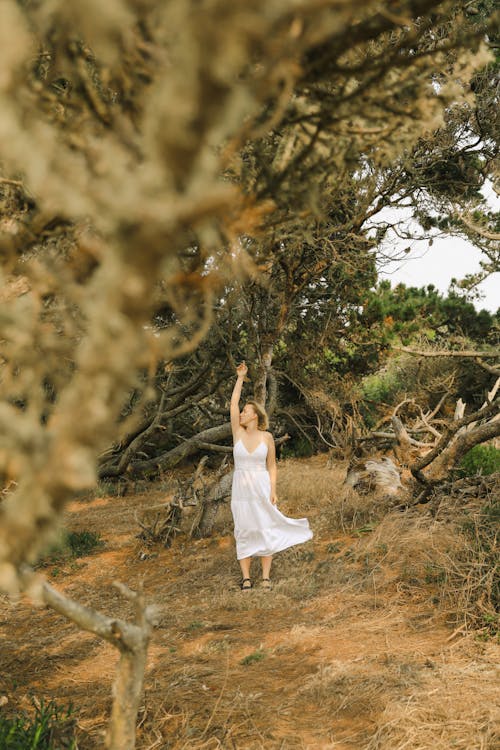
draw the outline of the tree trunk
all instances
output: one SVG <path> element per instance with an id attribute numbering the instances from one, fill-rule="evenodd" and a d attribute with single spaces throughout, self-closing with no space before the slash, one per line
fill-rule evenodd
<path id="1" fill-rule="evenodd" d="M 278 401 L 278 385 L 276 376 L 272 370 L 270 369 L 268 373 L 267 382 L 267 399 L 266 410 L 270 418 L 276 410 Z"/>
<path id="2" fill-rule="evenodd" d="M 400 418 L 394 415 L 391 420 L 397 442 L 394 448 L 394 452 L 398 462 L 402 465 L 407 465 L 410 463 L 411 455 L 411 439 Z"/>
<path id="3" fill-rule="evenodd" d="M 143 689 L 143 680 L 145 669 L 147 653 L 147 648 L 138 643 L 136 648 L 125 647 L 121 649 L 120 657 L 113 689 L 114 698 L 106 743 L 109 750 L 133 750 L 135 746 L 135 740 L 137 716 Z"/>
<path id="4" fill-rule="evenodd" d="M 225 424 L 207 429 L 189 438 L 174 448 L 158 457 L 141 461 L 134 461 L 129 465 L 128 475 L 134 477 L 140 476 L 151 473 L 156 473 L 161 470 L 169 469 L 173 468 L 186 459 L 196 454 L 203 449 L 203 445 L 209 443 L 215 443 L 231 438 L 231 423 L 225 423 Z M 100 475 L 99 478 L 104 478 L 106 474 Z"/>
<path id="5" fill-rule="evenodd" d="M 460 435 L 444 450 L 439 455 L 430 465 L 429 471 L 425 475 L 427 482 L 436 483 L 443 480 L 458 463 L 465 453 L 475 446 L 500 435 L 500 420 L 497 419 L 465 432 Z"/>
<path id="6" fill-rule="evenodd" d="M 118 477 L 125 473 L 134 456 L 139 454 L 154 434 L 160 430 L 165 430 L 164 422 L 188 410 L 194 403 L 198 403 L 215 390 L 215 384 L 209 384 L 199 392 L 200 384 L 209 371 L 208 366 L 204 366 L 201 372 L 196 373 L 185 385 L 162 391 L 161 396 L 155 415 L 143 421 L 138 428 L 124 439 L 119 447 L 119 452 L 114 453 L 110 458 L 103 456 L 98 469 L 98 478 L 109 477 Z M 199 390 L 191 404 L 187 397 L 194 394 Z"/>
<path id="7" fill-rule="evenodd" d="M 273 344 L 267 344 L 264 348 L 259 365 L 259 368 L 254 388 L 254 399 L 265 407 L 267 395 L 267 382 L 272 362 L 273 348 Z"/>
<path id="8" fill-rule="evenodd" d="M 496 401 L 461 419 L 450 424 L 434 448 L 417 462 L 410 466 L 410 470 L 415 478 L 423 484 L 433 484 L 442 480 L 461 457 L 466 452 L 475 445 L 479 444 L 500 435 L 500 404 Z M 483 419 L 493 417 L 493 418 L 479 426 L 467 431 L 462 431 L 466 426 Z M 425 474 L 421 471 L 429 465 L 431 469 Z"/>
<path id="9" fill-rule="evenodd" d="M 222 477 L 210 490 L 209 494 L 203 501 L 202 508 L 199 520 L 192 532 L 192 536 L 198 538 L 211 536 L 220 505 L 230 499 L 231 495 L 233 472 L 230 472 Z"/>

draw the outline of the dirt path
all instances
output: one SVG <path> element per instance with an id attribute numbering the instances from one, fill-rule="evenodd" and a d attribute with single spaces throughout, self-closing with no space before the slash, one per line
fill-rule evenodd
<path id="1" fill-rule="evenodd" d="M 111 615 L 127 617 L 131 611 L 111 582 L 124 579 L 132 588 L 142 581 L 147 597 L 157 608 L 157 623 L 151 643 L 137 748 L 200 748 L 335 750 L 409 748 L 451 748 L 491 750 L 500 746 L 495 726 L 498 645 L 453 633 L 433 603 L 434 585 L 412 587 L 403 577 L 390 586 L 378 587 L 376 575 L 359 553 L 364 535 L 337 533 L 326 527 L 321 502 L 307 512 L 317 532 L 313 541 L 276 557 L 273 573 L 274 591 L 240 592 L 229 521 L 226 513 L 214 538 L 193 542 L 179 534 L 170 550 L 156 549 L 150 559 L 140 560 L 133 510 L 158 501 L 159 493 L 72 503 L 67 515 L 70 529 L 99 531 L 107 544 L 102 552 L 47 569 L 52 583 L 70 595 Z M 10 701 L 3 710 L 29 706 L 30 694 L 72 702 L 78 711 L 78 740 L 80 750 L 100 747 L 110 705 L 110 689 L 116 656 L 111 647 L 88 634 L 82 633 L 47 609 L 34 607 L 25 600 L 16 603 L 0 599 L 0 693 Z"/>

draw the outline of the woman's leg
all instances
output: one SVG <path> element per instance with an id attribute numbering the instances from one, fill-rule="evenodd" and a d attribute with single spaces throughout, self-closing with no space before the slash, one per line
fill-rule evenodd
<path id="1" fill-rule="evenodd" d="M 240 567 L 242 572 L 242 579 L 250 579 L 250 569 L 252 558 L 248 557 L 249 558 L 244 558 L 239 560 Z M 244 588 L 250 588 L 250 584 L 247 582 L 244 586 Z"/>
<path id="2" fill-rule="evenodd" d="M 263 580 L 270 579 L 270 572 L 272 561 L 272 556 L 264 556 L 261 558 L 262 572 L 262 576 Z"/>

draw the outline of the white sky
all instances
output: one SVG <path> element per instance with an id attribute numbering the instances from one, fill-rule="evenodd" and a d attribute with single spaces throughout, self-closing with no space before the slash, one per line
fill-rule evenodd
<path id="1" fill-rule="evenodd" d="M 398 236 L 390 229 L 382 249 L 391 257 L 399 257 L 400 260 L 389 262 L 380 269 L 379 275 L 381 279 L 389 278 L 393 287 L 402 282 L 407 286 L 424 287 L 432 283 L 441 293 L 446 294 L 452 278 L 459 280 L 468 274 L 480 272 L 480 260 L 487 260 L 476 246 L 464 239 L 456 237 L 434 236 L 432 246 L 428 245 L 428 240 L 406 240 Z M 476 308 L 496 312 L 500 307 L 500 271 L 488 277 L 477 289 L 482 297 L 472 300 Z M 407 224 L 407 228 L 416 227 L 407 209 L 402 208 L 396 209 L 383 209 L 377 217 L 392 221 L 402 221 Z M 494 211 L 500 211 L 500 195 L 495 191 L 491 182 L 487 180 L 481 190 L 489 208 Z M 408 246 L 412 250 L 407 254 L 403 253 Z"/>
<path id="2" fill-rule="evenodd" d="M 442 293 L 446 294 L 452 278 L 461 279 L 467 274 L 479 271 L 482 254 L 473 244 L 459 238 L 435 238 L 433 244 L 430 248 L 427 241 L 408 241 L 394 237 L 394 250 L 411 247 L 411 252 L 401 260 L 392 262 L 380 269 L 379 278 L 390 280 L 392 287 L 402 282 L 407 286 L 424 287 L 431 283 Z M 477 309 L 485 309 L 495 313 L 500 306 L 500 273 L 494 273 L 478 287 L 484 298 L 473 302 Z"/>

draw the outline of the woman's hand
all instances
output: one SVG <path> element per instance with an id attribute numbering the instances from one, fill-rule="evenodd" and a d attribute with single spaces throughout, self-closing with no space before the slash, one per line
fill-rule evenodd
<path id="1" fill-rule="evenodd" d="M 273 505 L 277 505 L 278 498 L 277 497 L 276 493 L 271 493 L 271 502 Z"/>
<path id="2" fill-rule="evenodd" d="M 246 365 L 244 360 L 242 363 L 237 366 L 236 370 L 238 378 L 242 378 L 243 380 L 246 376 L 248 371 L 248 367 Z"/>

